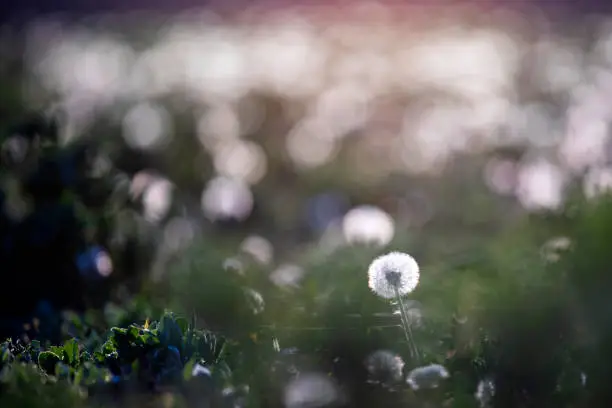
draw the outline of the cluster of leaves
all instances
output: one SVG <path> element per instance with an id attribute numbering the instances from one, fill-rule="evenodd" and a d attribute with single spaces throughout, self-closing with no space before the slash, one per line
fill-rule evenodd
<path id="1" fill-rule="evenodd" d="M 162 391 L 180 393 L 192 397 L 195 389 L 199 401 L 223 401 L 222 391 L 232 384 L 232 372 L 227 362 L 230 345 L 226 340 L 208 331 L 195 329 L 195 318 L 191 322 L 167 312 L 159 321 L 141 325 L 133 324 L 126 327 L 112 327 L 105 343 L 96 349 L 88 349 L 81 340 L 73 338 L 68 340 L 61 346 L 44 346 L 38 341 L 25 342 L 8 340 L 0 344 L 0 405 L 5 406 L 4 401 L 13 401 L 26 396 L 29 388 L 52 384 L 68 389 L 75 400 L 69 405 L 54 405 L 50 403 L 44 406 L 72 407 L 81 402 L 86 395 L 103 400 L 123 389 L 132 393 L 145 391 L 154 395 Z"/>

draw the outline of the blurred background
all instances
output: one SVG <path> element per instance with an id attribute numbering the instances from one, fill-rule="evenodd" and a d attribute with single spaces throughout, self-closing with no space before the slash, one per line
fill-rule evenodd
<path id="1" fill-rule="evenodd" d="M 435 361 L 446 364 L 461 347 L 471 350 L 483 327 L 507 340 L 509 330 L 520 340 L 507 347 L 521 354 L 530 340 L 546 348 L 559 340 L 557 324 L 570 332 L 607 326 L 607 320 L 585 323 L 592 310 L 606 310 L 610 205 L 591 209 L 612 187 L 612 25 L 601 3 L 587 0 L 509 1 L 336 2 L 314 4 L 249 2 L 146 4 L 142 2 L 28 2 L 5 6 L 0 34 L 0 100 L 2 209 L 1 334 L 23 336 L 23 323 L 60 309 L 92 314 L 105 322 L 141 321 L 166 308 L 196 314 L 206 326 L 239 339 L 273 327 L 275 341 L 305 350 L 312 344 L 313 355 L 335 354 L 351 340 L 326 333 L 329 328 L 353 328 L 348 315 L 360 316 L 359 329 L 393 326 L 393 312 L 378 299 L 369 299 L 365 272 L 373 256 L 392 249 L 411 253 L 421 265 L 423 280 L 411 311 L 424 322 L 419 344 Z M 350 351 L 360 356 L 374 346 L 393 347 L 398 331 Z M 533 383 L 506 401 L 532 391 L 530 401 L 553 401 Z M 532 326 L 518 318 L 529 314 L 519 307 L 547 312 Z M 495 361 L 533 361 L 539 357 L 504 354 Z M 583 248 L 568 262 L 559 261 L 568 248 Z M 49 322 L 48 338 L 60 338 L 59 329 Z M 610 368 L 598 368 L 592 377 L 604 379 Z M 465 333 L 455 336 L 455 325 L 463 325 Z M 467 316 L 479 317 L 466 329 Z M 589 343 L 587 351 L 605 353 Z M 452 344 L 439 340 L 449 334 Z M 551 265 L 559 269 L 551 279 Z M 594 335 L 604 345 L 606 336 Z"/>

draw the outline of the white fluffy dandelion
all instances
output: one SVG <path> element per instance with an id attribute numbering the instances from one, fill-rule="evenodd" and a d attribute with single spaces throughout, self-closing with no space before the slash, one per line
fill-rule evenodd
<path id="1" fill-rule="evenodd" d="M 407 254 L 398 252 L 392 252 L 375 259 L 370 265 L 368 270 L 369 284 L 370 289 L 377 295 L 387 299 L 392 299 L 412 292 L 418 284 L 420 275 L 420 269 L 415 259 L 411 256 Z"/>
<path id="2" fill-rule="evenodd" d="M 418 351 L 415 343 L 412 337 L 411 323 L 407 315 L 402 296 L 412 292 L 418 284 L 420 275 L 420 269 L 415 259 L 411 256 L 407 254 L 398 252 L 392 252 L 375 259 L 370 265 L 368 271 L 368 283 L 371 290 L 376 294 L 387 299 L 394 299 L 398 302 L 399 306 L 402 327 L 412 355 L 416 359 L 418 359 Z"/>

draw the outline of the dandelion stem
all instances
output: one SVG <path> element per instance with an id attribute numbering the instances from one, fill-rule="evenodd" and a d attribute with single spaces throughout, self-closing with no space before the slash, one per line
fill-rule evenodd
<path id="1" fill-rule="evenodd" d="M 404 304 L 400 295 L 397 287 L 394 287 L 396 297 L 399 304 L 400 311 L 400 315 L 405 335 L 409 345 L 411 355 L 412 355 L 417 361 L 419 357 L 417 348 L 412 335 L 411 326 L 406 313 L 405 309 Z"/>

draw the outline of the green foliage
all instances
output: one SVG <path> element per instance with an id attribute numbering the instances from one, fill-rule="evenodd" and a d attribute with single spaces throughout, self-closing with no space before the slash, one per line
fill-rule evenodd
<path id="1" fill-rule="evenodd" d="M 253 306 L 249 301 L 247 289 L 255 290 L 271 303 L 277 292 L 267 277 L 267 272 L 253 262 L 244 262 L 244 270 L 237 271 L 224 268 L 224 262 L 231 255 L 219 248 L 200 242 L 194 245 L 179 262 L 169 268 L 166 279 L 160 287 L 162 287 L 170 308 L 185 313 L 195 311 L 199 319 L 211 328 L 235 338 L 246 338 L 271 318 L 270 313 L 277 309 L 273 307 L 265 307 L 262 314 L 253 313 Z"/>
<path id="2" fill-rule="evenodd" d="M 196 365 L 207 367 L 204 371 L 210 373 L 210 381 L 216 388 L 207 390 L 211 393 L 202 398 L 212 398 L 214 392 L 220 393 L 221 388 L 232 383 L 232 373 L 225 361 L 227 341 L 210 332 L 195 328 L 195 318 L 190 322 L 171 313 L 165 313 L 159 321 L 140 325 L 133 324 L 127 327 L 114 327 L 110 329 L 107 340 L 96 350 L 87 349 L 84 342 L 75 338 L 69 339 L 61 346 L 49 346 L 44 348 L 36 341 L 26 344 L 9 340 L 0 345 L 2 352 L 1 369 L 3 385 L 8 391 L 5 401 L 18 401 L 21 394 L 24 399 L 30 388 L 36 389 L 37 395 L 50 393 L 48 405 L 33 405 L 38 406 L 57 406 L 53 399 L 58 387 L 42 387 L 50 382 L 71 390 L 64 398 L 75 397 L 63 406 L 70 407 L 82 402 L 82 396 L 108 385 L 124 383 L 135 383 L 141 386 L 165 386 L 180 387 L 193 379 Z"/>
<path id="3" fill-rule="evenodd" d="M 5 366 L 0 373 L 0 406 L 4 407 L 45 408 L 77 408 L 87 406 L 85 396 L 81 390 L 68 382 L 44 374 L 37 365 L 30 363 L 17 362 L 9 366 Z"/>

